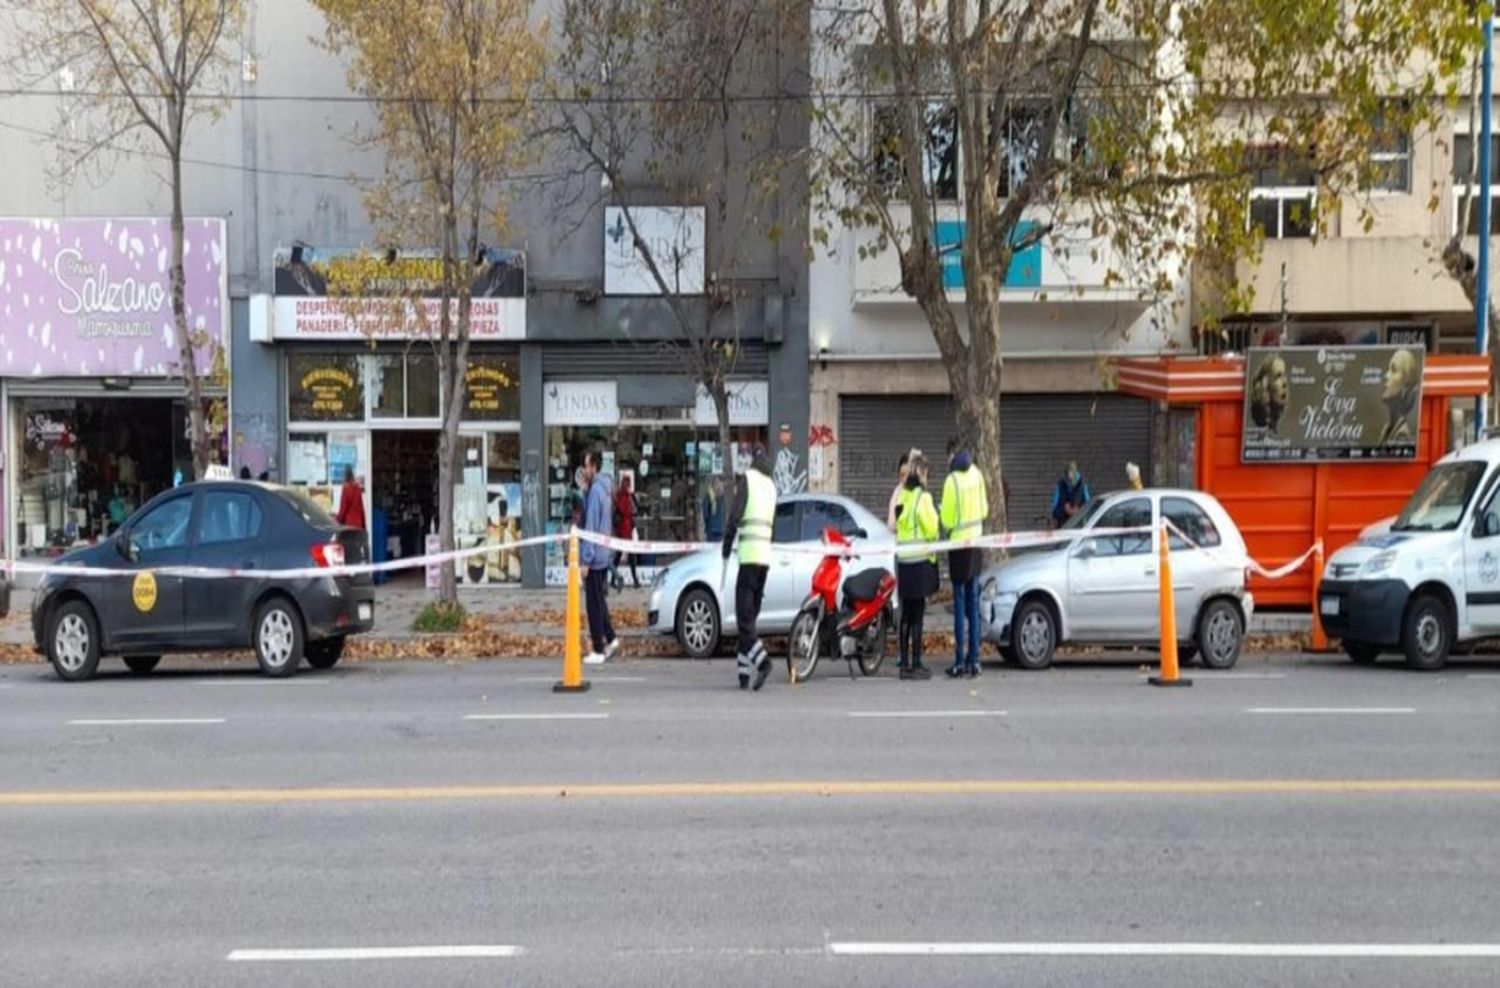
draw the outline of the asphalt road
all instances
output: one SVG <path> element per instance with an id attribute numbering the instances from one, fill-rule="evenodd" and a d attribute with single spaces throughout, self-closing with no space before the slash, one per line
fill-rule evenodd
<path id="1" fill-rule="evenodd" d="M 554 696 L 555 663 L 376 664 L 270 682 L 252 674 L 165 669 L 146 680 L 113 673 L 88 684 L 58 684 L 42 666 L 0 668 L 0 984 L 810 984 L 1491 985 L 1500 982 L 1500 663 L 1460 665 L 1437 677 L 1319 658 L 1247 659 L 1232 675 L 1195 672 L 1191 690 L 1153 690 L 1133 665 L 1076 665 L 1037 675 L 991 669 L 977 682 L 850 681 L 829 671 L 793 689 L 780 672 L 760 695 L 735 690 L 733 662 L 626 662 L 591 671 L 590 693 Z"/>

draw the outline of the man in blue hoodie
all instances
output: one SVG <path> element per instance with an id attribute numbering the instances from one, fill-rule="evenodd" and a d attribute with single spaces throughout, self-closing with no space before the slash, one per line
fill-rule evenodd
<path id="1" fill-rule="evenodd" d="M 606 597 L 606 591 L 613 549 L 588 541 L 580 541 L 580 563 L 586 571 L 585 591 L 592 652 L 584 659 L 585 664 L 594 665 L 602 664 L 618 652 L 620 645 L 611 622 Z M 601 472 L 602 457 L 599 451 L 591 450 L 586 454 L 583 475 L 586 488 L 583 530 L 605 536 L 612 536 L 612 513 L 614 501 L 610 476 Z"/>

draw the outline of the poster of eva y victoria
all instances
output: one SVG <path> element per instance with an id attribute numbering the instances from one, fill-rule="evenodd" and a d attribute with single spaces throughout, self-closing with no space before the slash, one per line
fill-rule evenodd
<path id="1" fill-rule="evenodd" d="M 1249 350 L 1246 362 L 1242 462 L 1296 462 L 1415 459 L 1420 431 L 1421 393 L 1424 351 L 1417 347 L 1391 346 L 1289 347 Z"/>

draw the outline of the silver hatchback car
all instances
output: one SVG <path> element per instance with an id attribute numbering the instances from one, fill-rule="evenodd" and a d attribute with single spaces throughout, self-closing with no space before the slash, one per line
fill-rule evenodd
<path id="1" fill-rule="evenodd" d="M 866 567 L 880 567 L 895 573 L 894 537 L 882 521 L 853 500 L 836 495 L 802 494 L 778 498 L 772 536 L 772 560 L 756 631 L 764 636 L 786 635 L 811 587 L 812 574 L 822 557 L 815 552 L 790 552 L 786 547 L 797 542 L 816 547 L 825 528 L 833 527 L 859 547 L 878 550 L 846 570 L 846 575 Z M 734 555 L 723 565 L 719 550 L 706 550 L 683 557 L 658 571 L 650 592 L 647 623 L 652 633 L 675 637 L 692 658 L 706 658 L 716 653 L 721 641 L 736 634 L 733 594 L 739 566 Z"/>
<path id="2" fill-rule="evenodd" d="M 1197 657 L 1209 668 L 1228 669 L 1237 662 L 1254 601 L 1247 589 L 1246 545 L 1233 522 L 1215 497 L 1198 491 L 1165 489 L 1117 492 L 1095 499 L 1065 527 L 1075 537 L 1019 553 L 982 574 L 980 610 L 985 640 L 998 644 L 1002 657 L 1027 669 L 1048 668 L 1059 643 L 1079 643 L 1106 646 L 1134 646 L 1159 642 L 1159 542 L 1162 519 L 1170 520 L 1191 542 L 1172 535 L 1169 542 L 1180 655 L 1184 662 Z M 1090 529 L 1150 528 L 1149 532 L 1089 536 Z"/>

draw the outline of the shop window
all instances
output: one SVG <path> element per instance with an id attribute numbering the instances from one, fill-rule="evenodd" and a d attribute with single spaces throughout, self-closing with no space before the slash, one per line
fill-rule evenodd
<path id="1" fill-rule="evenodd" d="M 1409 193 L 1411 186 L 1411 163 L 1412 153 L 1410 136 L 1408 132 L 1380 121 L 1376 124 L 1370 157 L 1373 175 L 1370 187 L 1374 190 L 1391 193 Z"/>
<path id="2" fill-rule="evenodd" d="M 223 491 L 213 491 L 202 494 L 198 540 L 199 546 L 245 541 L 258 537 L 261 525 L 261 511 L 254 497 L 243 493 Z"/>
<path id="3" fill-rule="evenodd" d="M 412 353 L 407 355 L 405 368 L 406 386 L 406 414 L 408 418 L 439 418 L 441 414 L 441 404 L 438 365 L 435 355 L 428 353 Z"/>
<path id="4" fill-rule="evenodd" d="M 370 386 L 372 394 L 372 415 L 376 418 L 401 418 L 405 416 L 406 388 L 405 358 L 401 355 L 376 355 L 369 360 Z"/>
<path id="5" fill-rule="evenodd" d="M 1162 515 L 1177 529 L 1170 534 L 1169 544 L 1171 551 L 1177 552 L 1195 548 L 1212 548 L 1221 545 L 1221 538 L 1214 523 L 1198 505 L 1186 499 L 1169 497 L 1162 500 Z M 1188 537 L 1191 544 L 1178 535 L 1178 530 Z"/>
<path id="6" fill-rule="evenodd" d="M 491 485 L 517 483 L 520 479 L 520 438 L 518 433 L 489 433 L 486 439 L 487 447 L 487 483 Z M 519 504 L 512 506 L 512 513 L 519 513 Z"/>
<path id="7" fill-rule="evenodd" d="M 516 358 L 512 356 L 496 354 L 471 355 L 465 377 L 465 395 L 463 417 L 465 421 L 517 421 L 520 417 L 520 376 Z"/>
<path id="8" fill-rule="evenodd" d="M 165 502 L 153 508 L 135 523 L 128 531 L 132 549 L 143 557 L 155 552 L 183 548 L 187 543 L 188 525 L 191 514 L 192 498 L 188 496 L 181 496 Z"/>
<path id="9" fill-rule="evenodd" d="M 1480 222 L 1478 197 L 1481 190 L 1476 159 L 1478 138 L 1468 133 L 1453 134 L 1454 189 L 1454 227 L 1458 225 L 1465 199 L 1469 199 L 1466 235 L 1477 236 Z M 1490 163 L 1491 180 L 1490 184 L 1491 204 L 1490 224 L 1492 233 L 1500 232 L 1500 209 L 1496 208 L 1494 197 L 1500 194 L 1500 136 L 1492 137 Z"/>
<path id="10" fill-rule="evenodd" d="M 294 353 L 287 356 L 289 405 L 289 422 L 341 421 L 361 421 L 364 417 L 364 387 L 360 354 L 310 354 Z"/>

